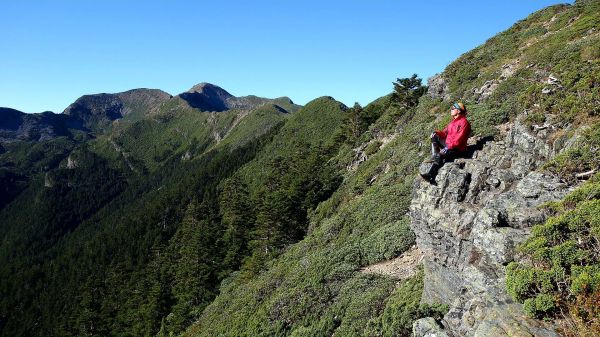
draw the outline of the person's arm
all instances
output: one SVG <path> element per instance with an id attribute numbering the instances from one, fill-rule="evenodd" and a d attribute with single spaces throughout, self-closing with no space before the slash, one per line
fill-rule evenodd
<path id="1" fill-rule="evenodd" d="M 437 130 L 435 132 L 438 136 L 439 137 L 443 139 L 446 139 L 447 135 L 448 127 L 445 127 L 443 131 Z"/>

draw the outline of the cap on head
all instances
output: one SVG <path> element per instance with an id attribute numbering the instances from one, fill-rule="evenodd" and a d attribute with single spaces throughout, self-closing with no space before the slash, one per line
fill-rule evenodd
<path id="1" fill-rule="evenodd" d="M 453 105 L 453 108 L 459 109 L 462 114 L 466 114 L 467 110 L 465 105 L 463 103 L 459 102 L 455 102 Z"/>

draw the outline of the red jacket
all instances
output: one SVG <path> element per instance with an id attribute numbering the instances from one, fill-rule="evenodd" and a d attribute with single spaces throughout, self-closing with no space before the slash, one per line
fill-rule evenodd
<path id="1" fill-rule="evenodd" d="M 467 149 L 467 140 L 470 134 L 471 128 L 469 123 L 464 115 L 460 115 L 455 119 L 450 122 L 446 128 L 442 131 L 436 131 L 436 133 L 440 138 L 445 139 L 446 147 L 451 150 L 464 151 Z"/>

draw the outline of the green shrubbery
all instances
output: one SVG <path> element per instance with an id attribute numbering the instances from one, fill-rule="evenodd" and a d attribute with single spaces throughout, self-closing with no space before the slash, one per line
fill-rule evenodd
<path id="1" fill-rule="evenodd" d="M 415 240 L 415 236 L 410 229 L 409 225 L 410 221 L 406 216 L 402 219 L 385 225 L 361 241 L 361 248 L 364 253 L 363 258 L 367 264 L 370 264 L 393 258 L 408 250 Z"/>
<path id="2" fill-rule="evenodd" d="M 519 248 L 524 257 L 523 262 L 511 262 L 506 269 L 507 274 L 506 285 L 508 293 L 517 301 L 523 303 L 525 312 L 531 316 L 540 318 L 560 316 L 566 314 L 585 330 L 600 332 L 600 311 L 596 305 L 589 305 L 589 299 L 598 298 L 600 293 L 600 231 L 600 175 L 596 175 L 591 181 L 569 195 L 561 202 L 547 205 L 549 209 L 559 213 L 542 224 L 533 227 L 531 236 Z"/>
<path id="3" fill-rule="evenodd" d="M 405 217 L 410 201 L 416 168 L 429 151 L 429 132 L 448 125 L 450 101 L 420 96 L 425 89 L 414 81 L 397 81 L 401 88 L 416 89 L 387 95 L 366 106 L 349 109 L 327 96 L 316 100 L 289 117 L 276 106 L 265 106 L 238 120 L 239 112 L 201 113 L 172 98 L 146 119 L 136 115 L 92 142 L 89 151 L 80 155 L 80 171 L 57 168 L 76 145 L 70 140 L 6 144 L 0 155 L 5 166 L 0 173 L 2 185 L 25 190 L 0 213 L 3 242 L 0 251 L 2 275 L 10 275 L 0 281 L 0 323 L 8 335 L 45 335 L 166 335 L 178 333 L 197 320 L 188 335 L 286 336 L 408 336 L 413 320 L 423 316 L 441 317 L 448 308 L 444 306 L 420 306 L 423 274 L 403 281 L 358 272 L 366 265 L 398 256 L 415 242 Z M 452 63 L 443 74 L 450 88 L 450 99 L 466 102 L 474 136 L 496 136 L 496 126 L 527 112 L 526 123 L 557 122 L 556 126 L 587 124 L 599 117 L 599 38 L 588 31 L 599 26 L 597 0 L 550 7 L 527 18 Z M 507 290 L 534 317 L 552 317 L 565 310 L 584 328 L 598 326 L 599 274 L 597 240 L 599 177 L 559 202 L 547 205 L 557 216 L 540 225 L 522 249 L 526 262 L 508 265 Z M 582 141 L 552 160 L 545 168 L 565 176 L 598 168 L 599 124 L 594 125 L 583 134 Z M 487 81 L 499 81 L 507 63 L 517 71 L 503 80 L 485 100 L 476 93 Z M 347 170 L 355 156 L 354 147 L 367 143 L 368 160 Z M 49 242 L 58 241 L 51 249 L 30 245 L 32 236 L 48 234 Z M 11 168 L 24 171 L 34 177 L 29 188 L 21 185 Z M 543 94 L 551 74 L 560 80 Z M 44 187 L 44 172 L 56 185 Z M 283 99 L 279 104 L 289 111 L 296 109 Z M 36 201 L 44 210 L 35 211 Z"/>
<path id="4" fill-rule="evenodd" d="M 474 105 L 469 111 L 468 117 L 473 131 L 473 135 L 482 137 L 495 136 L 498 134 L 498 130 L 496 126 L 509 120 L 507 110 L 500 109 L 487 106 Z"/>
<path id="5" fill-rule="evenodd" d="M 417 111 L 409 110 L 397 115 L 398 107 L 380 102 L 366 108 L 380 117 L 361 136 L 361 141 L 369 141 L 393 122 L 393 128 L 401 128 L 402 132 L 391 142 L 381 147 L 353 172 L 346 171 L 346 164 L 353 157 L 341 152 L 334 159 L 345 178 L 342 184 L 329 199 L 321 203 L 310 215 L 310 230 L 303 240 L 286 248 L 280 256 L 267 265 L 267 269 L 251 279 L 238 275 L 228 280 L 221 290 L 221 294 L 204 312 L 198 323 L 188 331 L 189 335 L 209 336 L 222 334 L 237 335 L 255 335 L 328 336 L 332 334 L 348 336 L 362 336 L 375 333 L 392 336 L 409 331 L 414 319 L 434 311 L 419 307 L 422 280 L 421 276 L 410 280 L 398 291 L 393 290 L 396 280 L 379 276 L 367 275 L 357 272 L 361 267 L 397 256 L 414 244 L 414 235 L 410 232 L 405 214 L 409 207 L 416 166 L 421 162 L 420 142 L 432 127 L 433 116 L 428 112 L 436 105 L 424 97 L 425 105 Z M 339 151 L 353 152 L 350 147 L 342 146 Z M 387 305 L 386 319 L 379 319 Z M 224 315 L 232 319 L 226 321 L 218 319 Z M 409 144 L 403 148 L 398 144 Z"/>
<path id="6" fill-rule="evenodd" d="M 577 140 L 575 145 L 558 155 L 543 166 L 543 168 L 559 175 L 565 179 L 572 182 L 576 180 L 575 174 L 600 169 L 600 123 L 596 123 L 585 129 Z"/>
<path id="7" fill-rule="evenodd" d="M 412 336 L 412 326 L 414 321 L 420 318 L 427 317 L 432 317 L 437 320 L 441 320 L 448 310 L 448 305 L 442 304 L 436 304 L 430 305 L 424 304 L 420 304 L 422 295 L 423 271 L 420 271 L 417 275 L 402 282 L 385 301 L 385 306 L 380 315 L 370 320 L 364 332 L 364 336 Z"/>

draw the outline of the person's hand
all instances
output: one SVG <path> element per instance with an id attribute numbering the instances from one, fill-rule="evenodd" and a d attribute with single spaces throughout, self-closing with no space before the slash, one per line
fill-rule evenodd
<path id="1" fill-rule="evenodd" d="M 446 147 L 440 150 L 440 154 L 444 155 L 447 154 L 448 150 L 448 148 Z"/>

